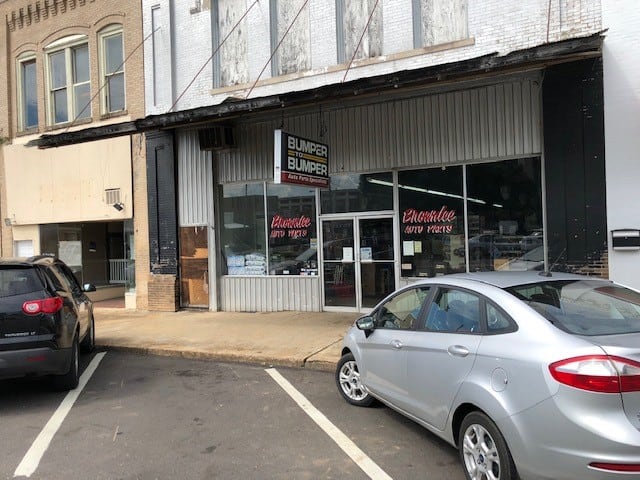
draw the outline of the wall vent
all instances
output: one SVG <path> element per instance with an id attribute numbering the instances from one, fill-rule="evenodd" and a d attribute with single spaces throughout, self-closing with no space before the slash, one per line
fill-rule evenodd
<path id="1" fill-rule="evenodd" d="M 120 203 L 120 191 L 119 187 L 114 189 L 105 189 L 105 203 L 108 204 L 113 205 L 119 203 Z"/>

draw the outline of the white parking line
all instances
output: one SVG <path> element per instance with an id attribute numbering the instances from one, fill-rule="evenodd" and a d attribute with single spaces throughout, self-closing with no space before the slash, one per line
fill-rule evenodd
<path id="1" fill-rule="evenodd" d="M 67 394 L 58 408 L 54 413 L 42 430 L 14 472 L 14 477 L 24 476 L 29 477 L 35 472 L 47 448 L 82 391 L 93 374 L 106 352 L 101 352 L 94 357 L 86 369 L 80 377 L 78 387 Z"/>
<path id="2" fill-rule="evenodd" d="M 391 480 L 393 479 L 374 462 L 352 441 L 332 423 L 316 408 L 274 368 L 270 368 L 265 370 L 318 426 L 365 472 L 369 478 L 377 480 Z"/>

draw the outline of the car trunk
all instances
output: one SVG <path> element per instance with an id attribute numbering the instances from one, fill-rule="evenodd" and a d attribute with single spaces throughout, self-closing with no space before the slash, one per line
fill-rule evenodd
<path id="1" fill-rule="evenodd" d="M 631 334 L 602 336 L 596 337 L 589 337 L 589 340 L 600 346 L 608 355 L 615 356 L 631 360 L 640 363 L 640 333 L 629 333 Z M 633 426 L 640 429 L 640 392 L 635 392 L 626 392 L 622 394 L 623 406 L 626 415 Z"/>

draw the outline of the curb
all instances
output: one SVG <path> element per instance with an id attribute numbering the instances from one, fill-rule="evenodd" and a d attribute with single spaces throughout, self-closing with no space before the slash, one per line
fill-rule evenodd
<path id="1" fill-rule="evenodd" d="M 222 354 L 213 352 L 177 349 L 154 347 L 132 347 L 97 343 L 95 348 L 105 350 L 118 351 L 143 355 L 152 355 L 190 359 L 209 360 L 231 363 L 240 363 L 264 367 L 271 367 L 276 366 L 290 368 L 306 368 L 310 370 L 332 372 L 335 370 L 335 362 L 323 360 L 313 360 L 309 357 L 305 359 L 281 359 L 253 356 L 226 354 Z"/>

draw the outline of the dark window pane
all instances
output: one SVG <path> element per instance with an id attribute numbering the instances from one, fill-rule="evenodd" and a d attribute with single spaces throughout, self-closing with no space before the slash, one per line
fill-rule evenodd
<path id="1" fill-rule="evenodd" d="M 72 50 L 73 54 L 73 71 L 74 83 L 88 82 L 90 78 L 89 69 L 89 57 L 88 48 L 87 44 L 82 46 L 76 47 Z"/>
<path id="2" fill-rule="evenodd" d="M 539 158 L 529 158 L 477 165 L 467 166 L 467 182 L 469 225 L 469 259 L 471 271 L 502 269 L 509 270 L 543 270 L 543 241 L 540 162 Z"/>
<path id="3" fill-rule="evenodd" d="M 34 268 L 18 268 L 12 267 L 10 268 L 4 268 L 0 269 L 0 298 L 18 295 L 22 295 L 38 291 L 43 290 L 43 285 Z"/>
<path id="4" fill-rule="evenodd" d="M 75 118 L 86 118 L 90 117 L 91 112 L 90 105 L 90 84 L 82 84 L 74 87 L 74 96 Z"/>
<path id="5" fill-rule="evenodd" d="M 34 127 L 38 125 L 37 89 L 36 72 L 36 62 L 34 60 L 21 63 L 22 69 L 22 76 L 23 112 L 23 127 L 26 128 Z"/>
<path id="6" fill-rule="evenodd" d="M 50 55 L 51 83 L 51 88 L 54 89 L 62 88 L 66 86 L 66 71 L 65 52 L 61 51 Z"/>
<path id="7" fill-rule="evenodd" d="M 106 74 L 112 74 L 119 71 L 122 71 L 123 67 L 123 57 L 122 34 L 117 34 L 105 38 L 104 42 L 105 48 L 105 62 Z"/>
<path id="8" fill-rule="evenodd" d="M 445 273 L 465 271 L 464 240 L 464 220 L 462 178 L 462 167 L 456 166 L 444 169 L 438 168 L 425 170 L 407 171 L 399 172 L 399 199 L 401 228 L 402 276 L 413 276 L 426 277 Z"/>
<path id="9" fill-rule="evenodd" d="M 67 93 L 66 89 L 61 89 L 53 93 L 54 113 L 54 117 L 55 123 L 60 123 L 68 121 L 67 98 Z"/>
<path id="10" fill-rule="evenodd" d="M 124 78 L 124 74 L 117 74 L 108 78 L 108 111 L 112 112 L 124 110 L 125 106 Z"/>
<path id="11" fill-rule="evenodd" d="M 321 191 L 322 214 L 386 210 L 393 210 L 393 183 L 391 171 L 386 173 L 364 174 L 332 175 L 330 190 Z"/>

